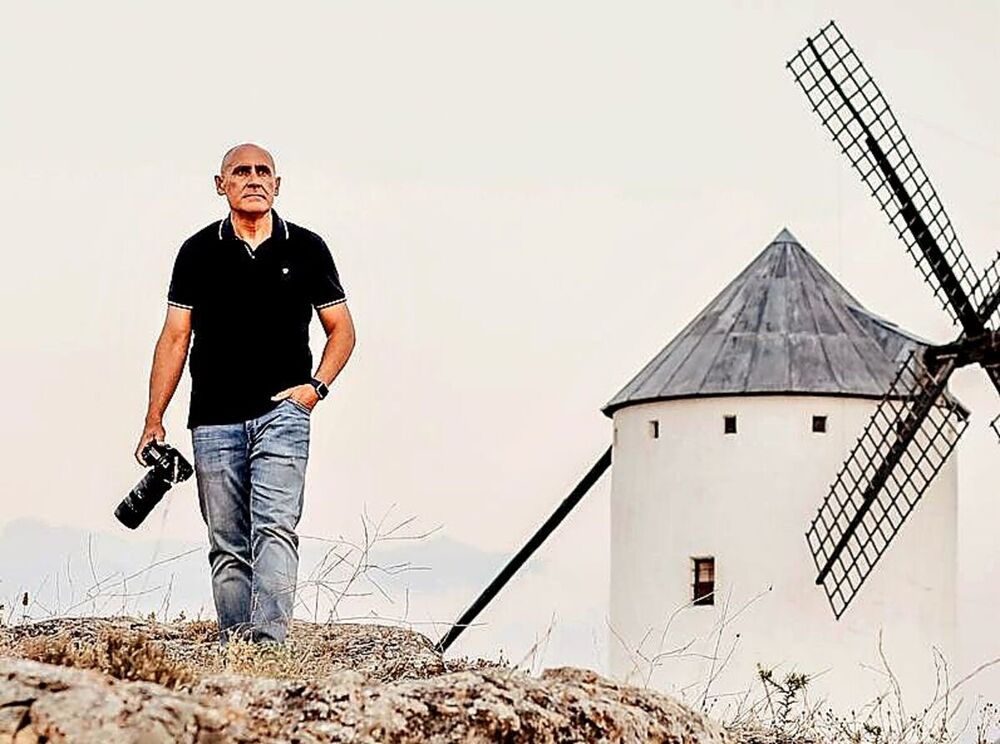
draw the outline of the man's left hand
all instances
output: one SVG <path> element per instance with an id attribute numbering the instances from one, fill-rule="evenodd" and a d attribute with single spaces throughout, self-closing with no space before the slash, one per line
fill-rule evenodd
<path id="1" fill-rule="evenodd" d="M 271 397 L 272 400 L 279 401 L 287 397 L 292 399 L 306 408 L 311 411 L 318 401 L 320 397 L 311 383 L 305 383 L 281 391 Z"/>

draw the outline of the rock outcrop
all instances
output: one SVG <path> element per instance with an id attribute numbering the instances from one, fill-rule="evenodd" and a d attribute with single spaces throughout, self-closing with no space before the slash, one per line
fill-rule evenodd
<path id="1" fill-rule="evenodd" d="M 405 630 L 372 625 L 319 625 L 296 623 L 290 636 L 300 651 L 317 650 L 300 678 L 236 675 L 219 668 L 212 624 L 157 624 L 134 620 L 90 618 L 52 621 L 0 631 L 0 742 L 158 743 L 341 742 L 667 742 L 673 744 L 716 744 L 730 741 L 720 727 L 662 694 L 615 684 L 589 671 L 569 668 L 549 669 L 537 678 L 511 668 L 462 662 L 450 668 L 423 636 Z M 155 664 L 181 664 L 193 674 L 167 676 L 172 686 L 107 673 L 18 658 L 26 653 L 65 663 L 58 656 L 60 649 L 95 648 L 127 633 L 140 634 L 115 644 L 119 658 L 110 668 L 124 671 L 135 649 L 156 648 Z M 101 659 L 100 653 L 78 658 Z"/>

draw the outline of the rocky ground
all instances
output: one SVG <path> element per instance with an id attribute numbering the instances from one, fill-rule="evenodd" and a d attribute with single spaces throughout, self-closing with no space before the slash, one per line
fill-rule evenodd
<path id="1" fill-rule="evenodd" d="M 719 726 L 666 696 L 651 691 L 622 686 L 582 669 L 551 669 L 537 677 L 490 662 L 444 661 L 426 637 L 407 630 L 375 625 L 294 623 L 286 647 L 275 650 L 234 643 L 224 656 L 216 652 L 214 622 L 159 623 L 127 618 L 79 618 L 48 621 L 0 629 L 0 742 L 160 743 L 181 742 L 652 742 L 715 744 L 731 741 Z"/>

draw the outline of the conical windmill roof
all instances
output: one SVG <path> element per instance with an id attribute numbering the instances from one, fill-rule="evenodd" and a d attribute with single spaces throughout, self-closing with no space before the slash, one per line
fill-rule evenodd
<path id="1" fill-rule="evenodd" d="M 775 394 L 824 395 L 881 398 L 890 386 L 900 362 L 911 349 L 927 343 L 866 309 L 808 252 L 786 228 L 754 260 L 601 410 L 609 416 L 622 407 L 639 403 L 688 397 Z"/>

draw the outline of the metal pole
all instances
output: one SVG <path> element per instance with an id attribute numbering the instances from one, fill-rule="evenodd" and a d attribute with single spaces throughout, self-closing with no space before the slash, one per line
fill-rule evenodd
<path id="1" fill-rule="evenodd" d="M 611 463 L 612 449 L 610 446 L 572 491 L 529 540 L 514 556 L 473 603 L 452 626 L 448 632 L 435 646 L 436 650 L 441 653 L 445 652 L 451 645 L 500 591 L 534 552 L 540 546 L 571 511 L 608 468 Z"/>

